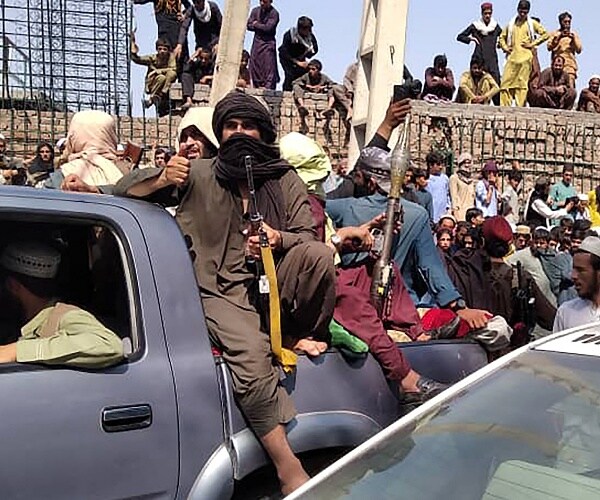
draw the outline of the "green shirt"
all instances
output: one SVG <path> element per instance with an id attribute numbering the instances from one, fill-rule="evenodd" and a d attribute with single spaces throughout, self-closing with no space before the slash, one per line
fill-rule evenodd
<path id="1" fill-rule="evenodd" d="M 577 196 L 577 191 L 573 185 L 566 186 L 563 181 L 560 181 L 551 187 L 549 195 L 553 199 L 553 204 L 552 209 L 555 210 L 559 208 L 558 203 L 564 202 L 567 198 Z"/>
<path id="2" fill-rule="evenodd" d="M 102 368 L 115 364 L 124 358 L 122 340 L 114 333 L 105 327 L 91 314 L 81 309 L 77 309 L 66 312 L 59 321 L 57 330 L 53 336 L 41 338 L 39 332 L 49 318 L 50 314 L 54 308 L 53 303 L 41 311 L 21 329 L 21 336 L 17 342 L 17 362 L 37 362 L 52 365 L 61 365 L 88 368 Z"/>

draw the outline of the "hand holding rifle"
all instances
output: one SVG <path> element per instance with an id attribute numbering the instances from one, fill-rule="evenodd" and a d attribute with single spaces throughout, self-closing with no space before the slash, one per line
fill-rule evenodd
<path id="1" fill-rule="evenodd" d="M 262 224 L 262 229 L 264 232 L 271 249 L 275 251 L 280 249 L 282 240 L 281 233 L 278 231 L 273 229 L 263 221 Z M 260 241 L 261 237 L 259 234 L 252 234 L 248 236 L 247 243 L 247 254 L 256 259 L 260 259 L 261 253 L 260 249 L 261 245 Z"/>

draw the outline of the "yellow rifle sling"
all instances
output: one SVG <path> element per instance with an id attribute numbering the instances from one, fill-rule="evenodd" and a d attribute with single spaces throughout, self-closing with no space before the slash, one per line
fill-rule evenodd
<path id="1" fill-rule="evenodd" d="M 270 335 L 271 349 L 277 360 L 287 374 L 292 372 L 297 363 L 297 355 L 291 350 L 287 349 L 282 346 L 282 339 L 280 313 L 280 303 L 275 265 L 273 255 L 270 247 L 261 247 L 261 255 L 262 261 L 269 286 L 269 301 Z"/>

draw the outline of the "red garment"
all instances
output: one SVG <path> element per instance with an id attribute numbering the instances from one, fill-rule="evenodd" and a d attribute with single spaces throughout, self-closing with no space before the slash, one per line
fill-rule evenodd
<path id="1" fill-rule="evenodd" d="M 309 194 L 308 198 L 310 205 L 312 215 L 314 220 L 317 237 L 318 241 L 325 242 L 325 224 L 326 220 L 325 207 L 325 201 L 318 196 L 313 194 Z"/>
<path id="2" fill-rule="evenodd" d="M 334 319 L 354 335 L 367 343 L 370 351 L 380 364 L 386 377 L 391 380 L 400 381 L 407 375 L 411 368 L 409 364 L 396 344 L 387 333 L 387 328 L 405 332 L 414 340 L 423 332 L 421 322 L 413 302 L 395 265 L 394 268 L 394 280 L 392 288 L 392 301 L 390 313 L 384 315 L 384 322 L 379 318 L 375 309 L 370 301 L 370 290 L 372 279 L 372 263 L 352 268 L 337 270 L 336 291 L 336 306 L 334 312 Z"/>
<path id="3" fill-rule="evenodd" d="M 453 320 L 457 316 L 454 312 L 448 309 L 430 309 L 422 318 L 422 325 L 425 330 L 430 330 L 444 326 Z M 467 322 L 461 319 L 457 333 L 456 338 L 460 338 L 465 337 L 470 330 L 470 328 Z"/>

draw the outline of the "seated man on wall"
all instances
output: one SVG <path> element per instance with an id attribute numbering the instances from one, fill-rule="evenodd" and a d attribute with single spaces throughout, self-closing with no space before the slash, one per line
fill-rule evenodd
<path id="1" fill-rule="evenodd" d="M 445 55 L 438 55 L 434 57 L 433 66 L 428 68 L 425 73 L 425 83 L 422 95 L 424 100 L 435 102 L 451 102 L 455 89 L 454 77 L 451 69 L 447 67 L 447 59 Z"/>
<path id="2" fill-rule="evenodd" d="M 470 65 L 470 70 L 462 74 L 458 92 L 456 102 L 468 104 L 490 104 L 492 98 L 501 90 L 492 75 L 484 70 L 484 64 L 482 59 L 477 56 L 473 56 Z"/>
<path id="3" fill-rule="evenodd" d="M 305 105 L 304 96 L 306 92 L 321 94 L 327 94 L 328 98 L 327 109 L 323 112 L 323 116 L 327 119 L 331 119 L 334 113 L 333 107 L 335 103 L 339 93 L 334 91 L 335 83 L 326 75 L 322 71 L 322 64 L 318 59 L 314 59 L 307 64 L 308 72 L 293 82 L 293 89 L 294 97 L 299 113 L 302 122 L 301 127 L 301 132 L 306 134 L 307 128 L 305 120 L 309 113 Z"/>
<path id="4" fill-rule="evenodd" d="M 139 49 L 132 35 L 131 50 L 131 59 L 134 63 L 148 67 L 145 82 L 145 92 L 149 95 L 148 99 L 144 101 L 144 107 L 148 108 L 154 105 L 158 105 L 166 101 L 172 84 L 177 77 L 177 65 L 175 56 L 171 53 L 171 46 L 167 40 L 159 38 L 156 42 L 156 54 L 141 56 L 138 55 Z"/>
<path id="5" fill-rule="evenodd" d="M 556 56 L 553 61 L 551 67 L 543 70 L 540 76 L 539 82 L 537 86 L 529 88 L 528 101 L 531 107 L 535 107 L 568 110 L 572 109 L 576 98 L 576 90 L 570 86 L 569 76 L 564 70 L 564 58 L 561 56 Z"/>
<path id="6" fill-rule="evenodd" d="M 252 83 L 251 76 L 249 68 L 250 58 L 250 54 L 245 48 L 242 52 L 238 77 L 238 80 L 236 86 L 239 88 L 245 88 L 252 87 Z"/>
<path id="7" fill-rule="evenodd" d="M 581 92 L 577 108 L 578 111 L 590 112 L 595 113 L 600 113 L 600 75 L 593 75 L 589 81 L 589 85 L 587 89 L 583 89 Z"/>
<path id="8" fill-rule="evenodd" d="M 117 363 L 123 359 L 123 347 L 121 339 L 114 333 L 106 328 L 91 314 L 77 307 L 56 301 L 57 289 L 56 279 L 61 259 L 60 253 L 51 246 L 37 242 L 20 242 L 7 245 L 0 257 L 0 271 L 2 275 L 2 285 L 6 295 L 2 300 L 3 307 L 13 306 L 22 314 L 25 325 L 21 327 L 21 335 L 17 341 L 0 347 L 0 363 L 25 362 L 88 368 L 103 368 Z"/>
<path id="9" fill-rule="evenodd" d="M 193 106 L 193 97 L 195 89 L 195 83 L 206 85 L 211 85 L 214 73 L 214 63 L 213 56 L 210 50 L 204 48 L 199 50 L 197 57 L 193 56 L 184 66 L 183 72 L 181 77 L 182 87 L 182 93 L 184 102 L 182 106 L 182 110 L 186 110 Z"/>

